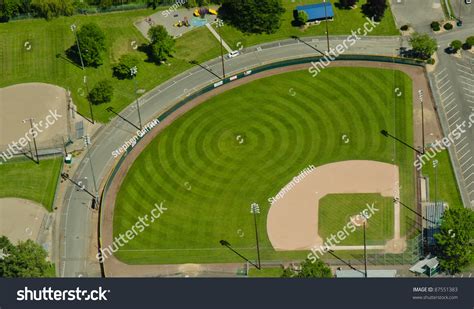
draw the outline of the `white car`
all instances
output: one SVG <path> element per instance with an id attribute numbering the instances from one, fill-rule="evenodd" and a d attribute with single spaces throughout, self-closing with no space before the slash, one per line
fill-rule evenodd
<path id="1" fill-rule="evenodd" d="M 472 0 L 465 0 L 466 5 L 467 4 L 471 4 L 472 2 Z"/>
<path id="2" fill-rule="evenodd" d="M 237 51 L 233 51 L 231 52 L 227 55 L 228 59 L 234 58 L 240 55 L 240 52 L 236 50 Z"/>

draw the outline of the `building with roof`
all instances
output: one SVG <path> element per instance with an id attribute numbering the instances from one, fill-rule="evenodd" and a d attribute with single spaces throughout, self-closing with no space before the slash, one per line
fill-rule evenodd
<path id="1" fill-rule="evenodd" d="M 414 266 L 410 268 L 410 271 L 416 274 L 421 275 L 427 275 L 430 277 L 436 275 L 439 271 L 439 262 L 437 258 L 438 257 L 431 257 L 429 256 L 424 259 L 417 262 Z"/>
<path id="2" fill-rule="evenodd" d="M 423 228 L 426 241 L 428 246 L 431 247 L 436 245 L 436 241 L 434 235 L 440 232 L 440 226 L 442 221 L 442 217 L 445 211 L 448 207 L 447 203 L 440 201 L 435 202 L 428 202 L 422 203 L 423 209 L 423 216 L 428 220 L 423 220 Z"/>
<path id="3" fill-rule="evenodd" d="M 295 11 L 305 11 L 308 16 L 308 22 L 314 22 L 323 20 L 328 19 L 333 19 L 334 17 L 334 12 L 331 3 L 329 1 L 321 3 L 313 4 L 297 6 Z"/>

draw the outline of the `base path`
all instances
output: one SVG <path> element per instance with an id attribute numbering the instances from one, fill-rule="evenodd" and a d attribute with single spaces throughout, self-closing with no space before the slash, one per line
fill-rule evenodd
<path id="1" fill-rule="evenodd" d="M 329 194 L 379 193 L 385 197 L 399 198 L 399 171 L 397 166 L 383 162 L 358 160 L 332 163 L 317 167 L 281 198 L 275 201 L 270 208 L 267 218 L 267 230 L 268 236 L 275 250 L 301 250 L 323 245 L 324 241 L 318 234 L 318 223 L 319 199 Z M 394 203 L 394 221 L 395 231 L 400 225 L 399 203 Z M 393 237 L 400 238 L 399 233 Z"/>

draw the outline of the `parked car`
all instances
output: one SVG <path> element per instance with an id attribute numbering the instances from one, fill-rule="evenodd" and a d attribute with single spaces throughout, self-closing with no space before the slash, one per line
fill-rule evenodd
<path id="1" fill-rule="evenodd" d="M 233 51 L 231 52 L 227 55 L 228 59 L 234 58 L 240 55 L 240 52 L 236 50 L 237 51 Z"/>
<path id="2" fill-rule="evenodd" d="M 472 0 L 465 0 L 466 5 L 467 4 L 471 4 L 472 2 Z"/>

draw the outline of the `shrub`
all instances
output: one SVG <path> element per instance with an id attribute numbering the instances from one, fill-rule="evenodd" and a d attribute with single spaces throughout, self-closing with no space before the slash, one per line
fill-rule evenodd
<path id="1" fill-rule="evenodd" d="M 434 58 L 430 58 L 425 62 L 428 64 L 433 65 L 435 63 L 435 59 Z"/>
<path id="2" fill-rule="evenodd" d="M 450 30 L 454 27 L 453 26 L 451 23 L 447 23 L 443 25 L 443 28 L 446 30 Z"/>
<path id="3" fill-rule="evenodd" d="M 435 31 L 439 31 L 440 29 L 440 23 L 436 21 L 433 21 L 430 26 L 431 26 L 432 30 Z"/>
<path id="4" fill-rule="evenodd" d="M 139 62 L 139 60 L 135 55 L 129 54 L 127 54 L 120 57 L 119 61 L 113 68 L 113 75 L 119 79 L 132 79 L 131 71 L 130 71 L 132 67 L 137 66 Z"/>
<path id="5" fill-rule="evenodd" d="M 466 50 L 471 49 L 474 44 L 474 36 L 471 36 L 467 38 L 465 43 L 464 45 Z"/>
<path id="6" fill-rule="evenodd" d="M 408 25 L 404 25 L 400 27 L 400 30 L 405 31 L 406 31 L 410 28 L 409 27 Z"/>
<path id="7" fill-rule="evenodd" d="M 462 47 L 463 43 L 459 40 L 455 40 L 450 43 L 450 47 L 452 48 L 454 52 L 456 52 Z"/>
<path id="8" fill-rule="evenodd" d="M 95 86 L 90 92 L 88 98 L 91 103 L 95 105 L 98 105 L 104 103 L 110 102 L 112 98 L 113 94 L 113 87 L 110 81 L 106 80 L 103 80 L 98 82 Z"/>

